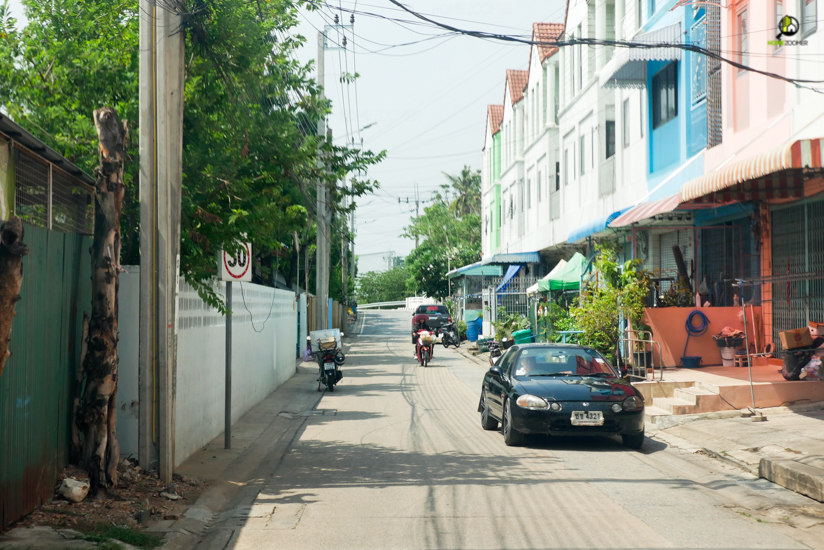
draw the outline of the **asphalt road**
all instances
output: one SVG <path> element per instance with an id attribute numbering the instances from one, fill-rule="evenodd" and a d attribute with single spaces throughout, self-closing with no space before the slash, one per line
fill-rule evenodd
<path id="1" fill-rule="evenodd" d="M 416 365 L 409 336 L 410 315 L 403 312 L 363 312 L 360 330 L 347 357 L 344 378 L 333 393 L 326 392 L 294 438 L 270 478 L 259 480 L 263 487 L 226 548 L 240 549 L 381 549 L 698 548 L 755 549 L 807 548 L 786 524 L 758 522 L 729 498 L 739 490 L 745 499 L 752 493 L 687 459 L 657 440 L 648 440 L 642 452 L 627 450 L 617 438 L 529 438 L 525 447 L 507 448 L 498 432 L 483 432 L 476 409 L 484 368 L 452 351 L 437 346 L 432 363 L 426 370 Z M 701 457 L 713 468 L 714 461 Z"/>

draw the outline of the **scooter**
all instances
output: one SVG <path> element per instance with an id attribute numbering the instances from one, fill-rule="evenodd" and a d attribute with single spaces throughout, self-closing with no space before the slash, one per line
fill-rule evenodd
<path id="1" fill-rule="evenodd" d="M 454 322 L 449 324 L 445 325 L 440 329 L 439 337 L 440 336 L 442 344 L 446 349 L 450 345 L 454 345 L 456 348 L 460 346 L 460 339 L 456 328 Z"/>
<path id="2" fill-rule="evenodd" d="M 345 356 L 342 351 L 338 349 L 334 338 L 326 338 L 317 340 L 319 351 L 314 354 L 319 366 L 318 386 L 317 391 L 320 391 L 325 385 L 331 393 L 334 391 L 334 386 L 342 379 L 343 375 L 340 368 L 345 362 Z M 306 339 L 312 341 L 309 335 Z"/>
<path id="3" fill-rule="evenodd" d="M 434 338 L 431 332 L 424 330 L 418 333 L 418 361 L 424 368 L 431 361 L 434 345 Z"/>
<path id="4" fill-rule="evenodd" d="M 490 355 L 489 360 L 490 366 L 494 366 L 498 359 L 503 353 L 501 347 L 501 342 L 494 340 L 490 340 L 488 344 Z"/>

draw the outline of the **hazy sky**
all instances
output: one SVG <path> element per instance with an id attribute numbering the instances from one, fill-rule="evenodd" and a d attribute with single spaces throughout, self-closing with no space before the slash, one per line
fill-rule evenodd
<path id="1" fill-rule="evenodd" d="M 317 30 L 331 24 L 335 14 L 340 14 L 340 21 L 349 26 L 349 9 L 404 20 L 394 21 L 356 12 L 353 32 L 346 29 L 348 48 L 326 51 L 325 86 L 334 108 L 329 123 L 340 144 L 348 132 L 371 151 L 387 150 L 388 158 L 367 175 L 382 184 L 376 195 L 360 199 L 356 215 L 356 253 L 360 258 L 360 272 L 378 268 L 387 250 L 404 257 L 413 247 L 415 242 L 399 237 L 414 211 L 415 183 L 423 201 L 446 180 L 442 173 L 458 173 L 465 164 L 479 170 L 487 104 L 499 104 L 503 102 L 505 69 L 526 69 L 530 47 L 462 36 L 431 38 L 440 31 L 410 23 L 413 18 L 386 0 L 330 0 L 322 13 L 302 13 L 300 24 L 294 32 L 308 39 L 298 56 L 301 61 L 317 59 Z M 529 35 L 533 21 L 563 22 L 564 1 L 560 0 L 407 0 L 406 4 L 414 10 L 460 28 L 492 31 L 504 34 Z M 343 72 L 361 74 L 356 85 L 343 86 L 338 80 Z M 330 31 L 329 40 L 340 43 L 339 30 Z M 11 0 L 12 9 L 20 17 L 20 0 Z M 407 46 L 389 47 L 425 39 L 430 40 Z M 372 123 L 378 124 L 359 133 L 358 129 Z"/>

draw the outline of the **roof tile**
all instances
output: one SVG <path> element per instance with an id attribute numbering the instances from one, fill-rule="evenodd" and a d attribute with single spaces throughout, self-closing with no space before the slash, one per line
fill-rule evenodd
<path id="1" fill-rule="evenodd" d="M 507 69 L 507 82 L 509 87 L 511 102 L 513 106 L 524 98 L 523 91 L 528 83 L 529 71 Z"/>
<path id="2" fill-rule="evenodd" d="M 504 105 L 488 105 L 488 114 L 489 124 L 491 128 L 491 135 L 497 134 L 500 130 L 500 126 L 503 119 L 504 111 Z"/>
<path id="3" fill-rule="evenodd" d="M 560 23 L 533 23 L 533 40 L 541 42 L 553 42 L 557 41 L 564 31 L 564 24 Z M 541 53 L 541 62 L 558 51 L 557 47 L 546 45 L 537 45 L 538 48 Z"/>

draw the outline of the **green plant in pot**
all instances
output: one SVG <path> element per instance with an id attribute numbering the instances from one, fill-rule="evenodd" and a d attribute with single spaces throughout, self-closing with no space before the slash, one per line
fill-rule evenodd
<path id="1" fill-rule="evenodd" d="M 525 317 L 516 313 L 508 313 L 505 307 L 502 306 L 498 308 L 496 321 L 492 323 L 495 330 L 496 338 L 499 342 L 506 338 L 508 342 L 511 342 L 513 333 L 517 331 L 530 328 L 529 320 Z"/>

